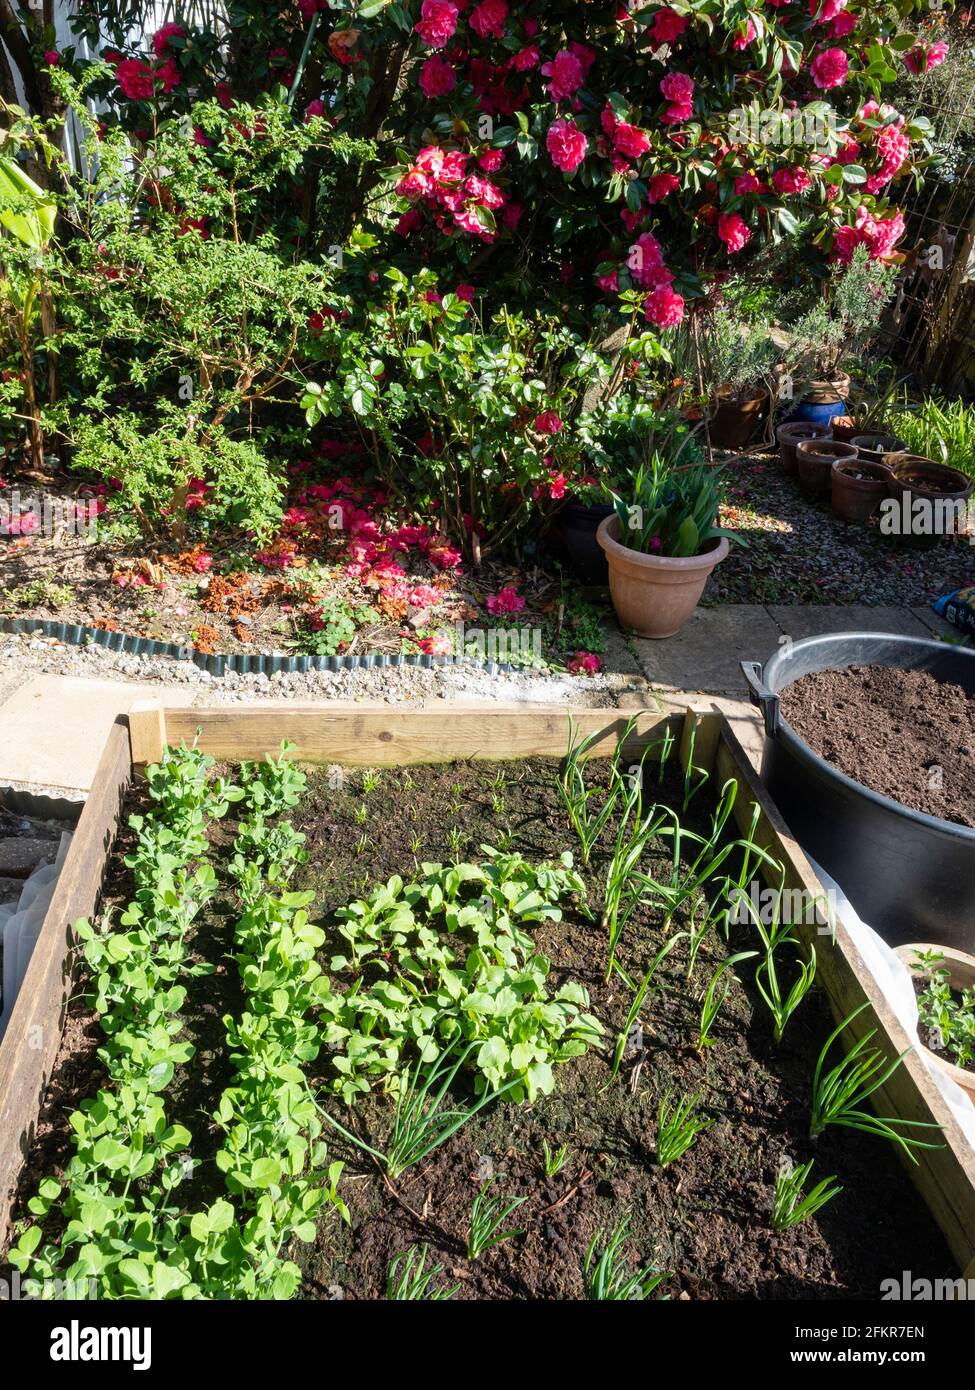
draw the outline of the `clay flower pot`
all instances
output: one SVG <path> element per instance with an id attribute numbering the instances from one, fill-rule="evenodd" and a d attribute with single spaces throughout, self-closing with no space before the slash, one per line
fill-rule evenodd
<path id="1" fill-rule="evenodd" d="M 768 401 L 768 392 L 764 388 L 756 387 L 737 398 L 727 387 L 719 387 L 715 393 L 715 411 L 708 424 L 708 436 L 713 447 L 730 451 L 741 450 L 747 446 L 764 414 Z"/>
<path id="2" fill-rule="evenodd" d="M 857 459 L 857 451 L 854 446 L 827 439 L 815 439 L 799 442 L 796 447 L 798 480 L 803 490 L 811 496 L 829 496 L 831 491 L 831 480 L 833 464 L 838 461 L 851 461 Z"/>
<path id="3" fill-rule="evenodd" d="M 942 955 L 944 960 L 936 969 L 947 970 L 950 988 L 959 992 L 975 984 L 975 956 L 952 948 L 920 943 L 897 947 L 895 953 L 905 963 L 912 974 L 928 976 L 930 972 L 916 964 L 917 953 L 935 951 Z M 950 1059 L 950 1054 L 933 1050 L 927 1047 L 922 1038 L 921 1045 L 925 1058 L 968 1093 L 975 1104 L 975 1073 L 955 1065 Z"/>
<path id="4" fill-rule="evenodd" d="M 831 502 L 833 514 L 840 519 L 849 522 L 865 522 L 878 510 L 888 492 L 891 470 L 887 465 L 867 463 L 857 459 L 848 461 L 839 459 L 833 463 L 831 473 Z"/>
<path id="5" fill-rule="evenodd" d="M 877 431 L 868 431 L 854 436 L 851 442 L 858 452 L 862 461 L 872 463 L 891 463 L 895 457 L 905 454 L 907 446 L 897 437 Z"/>
<path id="6" fill-rule="evenodd" d="M 797 468 L 796 445 L 805 440 L 830 437 L 830 426 L 812 421 L 797 420 L 785 423 L 777 428 L 776 435 L 780 450 L 780 460 L 783 472 L 795 475 Z"/>
<path id="7" fill-rule="evenodd" d="M 967 502 L 975 488 L 975 482 L 962 472 L 924 457 L 904 453 L 890 459 L 890 478 L 888 482 L 888 495 L 900 504 L 901 530 L 892 532 L 899 541 L 914 548 L 926 548 L 944 537 L 945 531 L 936 529 L 926 532 L 904 529 L 905 520 L 911 518 L 915 501 L 920 500 L 933 505 L 933 522 L 937 525 L 940 512 L 945 515 L 951 507 L 957 510 L 957 504 Z M 953 519 L 944 515 L 944 520 Z"/>
<path id="8" fill-rule="evenodd" d="M 668 557 L 635 551 L 619 543 L 620 519 L 614 514 L 601 522 L 596 539 L 607 555 L 610 589 L 615 611 L 622 626 L 648 638 L 664 638 L 676 635 L 696 607 L 710 573 L 729 553 L 728 539 L 721 537 L 710 541 L 702 554 L 691 557 Z"/>
<path id="9" fill-rule="evenodd" d="M 831 423 L 832 437 L 839 442 L 850 443 L 857 434 L 862 433 L 862 425 L 849 415 L 839 415 L 834 417 Z"/>

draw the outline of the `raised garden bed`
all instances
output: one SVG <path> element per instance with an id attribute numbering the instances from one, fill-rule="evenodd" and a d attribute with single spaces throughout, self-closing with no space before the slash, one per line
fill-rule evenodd
<path id="1" fill-rule="evenodd" d="M 306 1297 L 382 1297 L 389 1264 L 399 1253 L 425 1243 L 443 1270 L 433 1282 L 474 1298 L 579 1296 L 587 1248 L 628 1222 L 623 1260 L 672 1272 L 659 1291 L 696 1297 L 877 1297 L 880 1279 L 907 1266 L 943 1278 L 951 1254 L 964 1271 L 975 1259 L 975 1160 L 922 1065 L 909 1054 L 878 1093 L 878 1113 L 942 1126 L 943 1147 L 917 1150 L 918 1164 L 906 1164 L 946 1243 L 910 1189 L 891 1144 L 833 1126 L 809 1140 L 810 1075 L 831 1027 L 826 997 L 812 992 L 789 1023 L 779 1046 L 745 964 L 713 1028 L 714 1046 L 694 1048 L 702 990 L 720 961 L 744 947 L 743 927 L 705 939 L 689 990 L 683 941 L 662 962 L 637 1017 L 643 1032 L 626 1031 L 631 992 L 620 973 L 605 981 L 606 933 L 586 917 L 572 884 L 556 894 L 562 919 L 524 923 L 550 965 L 543 985 L 551 997 L 570 985 L 572 1057 L 552 1059 L 552 1094 L 542 1072 L 532 1106 L 503 1098 L 486 1105 L 430 1156 L 393 1178 L 325 1121 L 328 1158 L 347 1164 L 338 1190 L 352 1217 L 348 1227 L 329 1206 L 309 1243 L 297 1248 Z M 77 1004 L 57 1062 L 59 1026 L 45 1055 L 8 1044 L 34 1019 L 60 1020 L 66 994 L 67 922 L 91 912 L 108 861 L 108 899 L 124 903 L 130 888 L 108 851 L 132 769 L 198 733 L 201 750 L 229 763 L 273 753 L 286 737 L 297 760 L 323 764 L 289 815 L 310 853 L 291 886 L 314 892 L 313 920 L 323 922 L 325 969 L 339 946 L 333 912 L 397 873 L 407 880 L 425 861 L 485 861 L 478 845 L 498 840 L 533 864 L 579 846 L 563 817 L 556 762 L 566 745 L 566 711 L 454 711 L 447 726 L 441 712 L 258 710 L 140 711 L 131 716 L 131 751 L 121 722 L 115 728 L 66 870 L 86 879 L 52 905 L 32 968 L 34 985 L 0 1052 L 0 1112 L 4 1195 L 21 1179 L 21 1199 L 31 1195 L 45 1165 L 58 1166 L 65 1156 L 63 1111 L 90 1092 L 92 1031 Z M 716 804 L 710 788 L 738 787 L 731 817 L 786 866 L 786 887 L 822 893 L 732 736 L 717 717 L 689 717 L 681 731 L 672 715 L 639 714 L 623 754 L 626 760 L 683 732 L 680 754 L 694 786 L 706 770 L 712 779 L 684 808 L 685 778 L 674 757 L 655 796 L 677 804 L 687 828 L 709 835 Z M 890 1058 L 910 1047 L 839 922 L 833 944 L 809 925 L 829 1006 L 838 1020 L 867 1004 L 846 1029 L 843 1046 L 876 1027 L 875 1041 Z M 200 1064 L 177 1074 L 172 1109 L 195 1133 L 228 1079 L 215 1015 L 241 1009 L 239 989 L 224 964 L 187 1002 Z M 845 1190 L 815 1217 L 776 1236 L 769 1221 L 780 1160 L 802 1163 L 814 1159 L 812 1183 L 834 1172 Z M 348 1111 L 333 1092 L 344 1076 L 335 1046 L 308 1060 L 307 1074 L 326 1112 L 382 1148 L 392 1105 L 375 1086 Z M 668 1087 L 673 1099 L 694 1094 L 709 1126 L 673 1166 L 655 1163 L 657 1106 Z M 493 1172 L 489 1195 L 525 1199 L 506 1224 L 526 1231 L 471 1261 L 464 1251 L 471 1203 Z M 658 914 L 641 905 L 620 940 L 618 960 L 636 982 L 667 938 Z M 598 734 L 598 754 L 612 753 L 626 722 L 598 710 L 578 713 L 580 735 Z M 207 954 L 207 930 L 223 962 L 233 923 L 220 911 L 189 942 L 195 958 Z M 597 847 L 580 875 L 598 913 L 607 847 Z M 229 823 L 210 838 L 222 874 L 232 833 Z M 40 1112 L 44 1145 L 18 1174 Z M 616 1036 L 627 1035 L 618 1077 L 608 1085 Z M 569 1151 L 559 1172 L 546 1172 L 545 1147 Z M 610 775 L 605 761 L 588 776 L 597 789 Z M 336 766 L 386 769 L 377 780 Z M 201 1138 L 209 1153 L 221 1141 L 211 1128 Z M 54 1071 L 55 1089 L 42 1109 L 42 1091 Z M 678 911 L 668 931 L 690 926 Z M 331 964 L 337 990 L 346 967 Z"/>

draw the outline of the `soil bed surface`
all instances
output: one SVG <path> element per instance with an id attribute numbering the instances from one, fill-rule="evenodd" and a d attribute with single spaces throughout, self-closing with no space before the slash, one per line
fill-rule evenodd
<path id="1" fill-rule="evenodd" d="M 781 709 L 786 720 L 820 757 L 863 785 L 912 809 L 968 827 L 975 827 L 975 698 L 958 685 L 939 681 L 928 672 L 877 665 L 824 671 L 804 676 L 781 692 Z"/>
<path id="2" fill-rule="evenodd" d="M 810 1083 L 816 1055 L 833 1026 L 826 999 L 814 989 L 775 1046 L 768 1011 L 755 992 L 746 962 L 713 1028 L 715 1045 L 702 1055 L 693 1049 L 702 993 L 714 969 L 729 953 L 755 945 L 749 930 L 732 926 L 730 941 L 711 933 L 688 985 L 685 941 L 664 961 L 640 1013 L 641 1030 L 615 1083 L 607 1087 L 613 1041 L 625 1022 L 631 995 L 620 980 L 604 985 L 605 933 L 570 902 L 561 921 L 532 928 L 539 950 L 551 959 L 550 994 L 570 979 L 586 986 L 608 1046 L 555 1067 L 555 1092 L 532 1105 L 495 1102 L 390 1186 L 359 1150 L 334 1135 L 328 1157 L 347 1163 L 339 1189 L 352 1214 L 347 1226 L 328 1207 L 312 1245 L 295 1245 L 306 1299 L 382 1299 L 390 1260 L 413 1245 L 428 1244 L 431 1262 L 444 1266 L 434 1284 L 469 1299 L 565 1299 L 583 1296 L 583 1262 L 592 1237 L 628 1222 L 626 1257 L 630 1270 L 649 1265 L 669 1273 L 657 1295 L 689 1299 L 877 1299 L 882 1281 L 908 1268 L 917 1277 L 954 1277 L 950 1252 L 890 1146 L 848 1129 L 829 1129 L 814 1142 L 808 1138 Z M 316 770 L 291 820 L 306 835 L 307 858 L 292 886 L 316 890 L 312 915 L 329 933 L 321 957 L 325 969 L 338 943 L 333 912 L 397 872 L 407 881 L 422 861 L 483 860 L 479 847 L 511 837 L 510 847 L 533 863 L 578 850 L 555 785 L 556 763 L 542 760 L 518 765 L 458 764 L 385 770 L 367 791 L 361 771 Z M 228 953 L 234 905 L 221 893 L 193 935 L 192 950 L 220 967 L 187 996 L 186 1034 L 199 1050 L 171 1090 L 172 1118 L 188 1123 L 205 1160 L 219 1139 L 207 1119 L 228 1075 L 219 1016 L 241 1008 Z M 101 1035 L 80 983 L 21 1188 L 18 1216 L 44 1174 L 60 1175 L 71 1151 L 68 1115 L 103 1079 L 96 1054 Z M 833 1173 L 845 1190 L 814 1217 L 781 1235 L 771 1227 L 772 1195 L 781 1163 L 816 1162 L 808 1186 Z M 668 1089 L 674 1098 L 699 1094 L 701 1111 L 714 1121 L 694 1147 L 667 1168 L 654 1160 L 657 1106 Z M 472 1200 L 493 1173 L 492 1196 L 527 1198 L 506 1225 L 524 1232 L 470 1261 L 465 1247 Z M 659 914 L 641 907 L 629 925 L 619 958 L 632 977 L 640 979 L 665 938 Z M 387 1131 L 392 1103 L 376 1090 L 348 1111 L 335 1096 L 322 1101 L 343 1123 L 380 1140 Z M 597 919 L 607 858 L 597 848 L 583 876 Z M 106 886 L 110 904 L 127 902 L 131 878 L 115 853 Z M 711 818 L 707 788 L 692 801 L 683 823 L 702 831 Z M 569 1154 L 558 1175 L 545 1175 L 542 1141 Z M 332 1056 L 325 1050 L 308 1069 L 312 1084 L 327 1080 Z M 235 829 L 224 821 L 213 836 L 217 867 Z M 669 777 L 657 795 L 679 806 L 682 785 Z M 186 1198 L 202 1202 L 213 1196 L 201 1186 Z M 138 789 L 129 810 L 145 809 Z M 606 776 L 591 765 L 590 784 Z M 688 926 L 676 916 L 667 933 Z"/>
<path id="3" fill-rule="evenodd" d="M 702 993 L 714 968 L 729 952 L 755 945 L 744 928 L 732 928 L 730 944 L 710 936 L 689 987 L 683 942 L 661 966 L 640 1014 L 643 1047 L 631 1050 L 616 1083 L 606 1088 L 613 1042 L 626 1020 L 631 994 L 620 981 L 604 985 L 605 939 L 599 925 L 570 910 L 560 923 L 535 929 L 536 942 L 552 962 L 551 989 L 570 979 L 586 985 L 610 1047 L 556 1067 L 556 1091 L 531 1106 L 501 1102 L 488 1107 L 390 1190 L 353 1149 L 335 1149 L 349 1164 L 343 1190 L 352 1214 L 351 1229 L 331 1219 L 322 1224 L 315 1247 L 300 1251 L 309 1297 L 382 1298 L 389 1261 L 412 1245 L 428 1243 L 431 1261 L 444 1265 L 440 1287 L 459 1286 L 455 1298 L 581 1298 L 583 1261 L 592 1236 L 629 1222 L 629 1262 L 674 1272 L 658 1293 L 694 1299 L 879 1297 L 880 1280 L 903 1268 L 931 1270 L 935 1278 L 953 1271 L 946 1245 L 890 1147 L 850 1130 L 831 1129 L 815 1141 L 808 1139 L 810 1083 L 816 1056 L 833 1025 L 825 996 L 814 990 L 788 1025 L 783 1042 L 775 1047 L 767 1009 L 753 990 L 747 964 L 719 1016 L 714 1046 L 701 1056 L 693 1048 Z M 296 886 L 316 888 L 323 917 L 369 886 L 425 860 L 451 861 L 450 831 L 463 836 L 462 857 L 477 861 L 479 843 L 497 844 L 500 830 L 513 831 L 515 847 L 529 860 L 556 859 L 564 849 L 576 849 L 555 784 L 556 764 L 541 761 L 510 768 L 501 806 L 493 806 L 492 768 L 469 765 L 384 771 L 379 788 L 364 796 L 355 772 L 340 790 L 315 777 L 295 818 L 311 852 Z M 779 1236 L 770 1227 L 772 1196 L 780 1163 L 815 1160 L 811 1183 L 834 1172 L 845 1190 L 815 1217 Z M 674 1164 L 661 1168 L 654 1158 L 657 1106 L 668 1087 L 675 1097 L 696 1093 L 715 1124 Z M 526 1232 L 469 1262 L 464 1251 L 471 1204 L 486 1176 L 493 1173 L 492 1195 L 528 1198 L 507 1223 Z M 622 959 L 631 976 L 639 979 L 664 940 L 659 914 L 640 909 L 623 942 Z M 354 1107 L 365 1133 L 383 1134 L 391 1103 L 371 1096 Z M 597 917 L 606 860 L 596 849 L 590 870 L 582 870 Z M 557 1177 L 544 1175 L 542 1140 L 554 1151 L 566 1143 L 570 1157 Z M 704 791 L 691 804 L 693 822 L 710 817 Z M 330 1106 L 348 1124 L 350 1112 Z"/>

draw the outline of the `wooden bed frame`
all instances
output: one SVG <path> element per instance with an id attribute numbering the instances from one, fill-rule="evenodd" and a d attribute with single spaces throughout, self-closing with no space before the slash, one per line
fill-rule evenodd
<path id="1" fill-rule="evenodd" d="M 809 903 L 826 897 L 803 852 L 791 836 L 722 714 L 503 706 L 487 709 L 446 707 L 434 711 L 333 705 L 173 710 L 151 705 L 138 707 L 113 725 L 0 1049 L 0 1252 L 7 1247 L 11 1207 L 21 1168 L 30 1151 L 43 1097 L 57 1057 L 74 963 L 72 924 L 94 913 L 128 787 L 137 769 L 160 758 L 164 746 L 197 739 L 197 746 L 221 760 L 238 761 L 277 752 L 283 739 L 293 745 L 292 756 L 302 762 L 367 766 L 390 766 L 472 759 L 495 761 L 564 754 L 570 712 L 581 735 L 600 734 L 591 751 L 598 756 L 612 753 L 631 716 L 636 718 L 629 751 L 636 752 L 661 738 L 667 726 L 680 741 L 682 763 L 713 774 L 719 787 L 732 778 L 740 786 L 734 812 L 742 831 L 750 828 L 753 802 L 761 808 L 756 837 L 786 868 L 785 888 L 805 891 Z M 945 1147 L 918 1152 L 918 1165 L 905 1163 L 966 1278 L 975 1279 L 975 1155 L 916 1052 L 911 1051 L 875 1098 L 879 1113 L 940 1124 Z M 817 946 L 817 981 L 824 987 L 837 1021 L 869 1002 L 842 1039 L 847 1046 L 869 1029 L 877 1029 L 876 1042 L 894 1056 L 913 1046 L 867 969 L 842 920 L 836 920 L 834 941 L 812 925 L 796 931 Z"/>

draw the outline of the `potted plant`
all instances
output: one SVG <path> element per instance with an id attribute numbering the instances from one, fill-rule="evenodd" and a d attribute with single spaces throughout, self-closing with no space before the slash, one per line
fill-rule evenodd
<path id="1" fill-rule="evenodd" d="M 560 513 L 559 519 L 566 558 L 575 577 L 583 584 L 607 586 L 609 579 L 606 555 L 597 541 L 597 528 L 614 510 L 614 495 L 627 492 L 636 474 L 657 446 L 683 458 L 685 462 L 700 461 L 702 456 L 691 426 L 674 410 L 660 410 L 650 403 L 620 395 L 579 420 L 575 442 L 580 451 L 578 465 L 582 475 Z"/>
<path id="2" fill-rule="evenodd" d="M 918 998 L 919 1035 L 926 1059 L 962 1088 L 975 1103 L 975 957 L 960 950 L 921 943 L 899 946 L 895 952 L 912 973 Z"/>
<path id="3" fill-rule="evenodd" d="M 729 554 L 729 539 L 739 539 L 717 525 L 719 502 L 714 469 L 698 461 L 686 467 L 671 463 L 656 451 L 647 466 L 640 468 L 626 497 L 614 496 L 614 514 L 601 523 L 596 537 L 607 556 L 611 597 L 620 624 L 644 637 L 663 638 L 677 634 L 696 607 L 710 572 Z"/>
<path id="4" fill-rule="evenodd" d="M 753 437 L 759 424 L 767 414 L 770 397 L 769 380 L 775 365 L 777 349 L 770 336 L 769 324 L 759 320 L 749 320 L 738 315 L 731 306 L 721 305 L 709 318 L 701 336 L 702 372 L 710 392 L 706 412 L 708 438 L 711 446 L 731 451 L 744 449 Z"/>
<path id="5" fill-rule="evenodd" d="M 788 404 L 799 401 L 790 418 L 830 424 L 835 416 L 844 416 L 852 382 L 842 363 L 859 360 L 867 343 L 876 330 L 893 287 L 896 271 L 870 260 L 865 247 L 858 247 L 850 264 L 828 285 L 828 292 L 784 329 L 781 360 L 776 369 L 778 401 Z"/>

